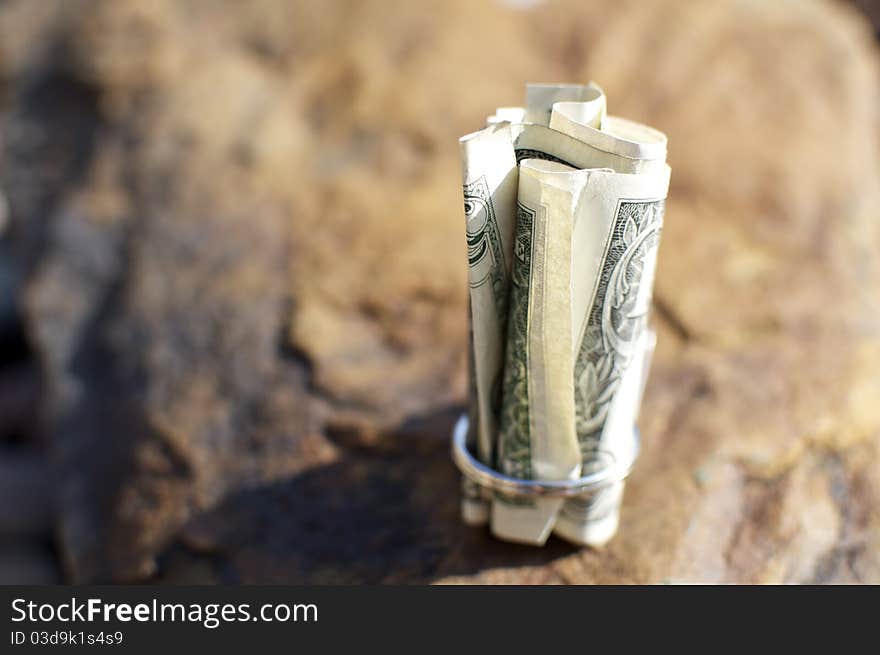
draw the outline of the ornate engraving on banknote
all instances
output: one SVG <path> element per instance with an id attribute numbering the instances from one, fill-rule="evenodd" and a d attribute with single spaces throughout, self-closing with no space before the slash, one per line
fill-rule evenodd
<path id="1" fill-rule="evenodd" d="M 476 367 L 473 328 L 473 311 L 470 297 L 468 297 L 468 408 L 468 414 L 469 424 L 467 442 L 469 447 L 476 448 L 477 440 L 478 420 L 478 393 L 476 381 Z"/>
<path id="2" fill-rule="evenodd" d="M 596 462 L 603 429 L 611 403 L 646 323 L 650 304 L 652 279 L 643 279 L 643 275 L 652 276 L 664 211 L 664 200 L 639 201 L 621 200 L 618 205 L 614 225 L 606 244 L 604 259 L 593 296 L 593 302 L 581 340 L 574 372 L 577 435 L 586 468 Z"/>
<path id="3" fill-rule="evenodd" d="M 497 320 L 502 335 L 506 333 L 509 297 L 506 266 L 501 235 L 491 193 L 485 178 L 482 176 L 463 187 L 468 262 L 470 270 L 469 281 L 470 286 L 476 288 L 486 285 L 490 288 Z M 490 411 L 497 417 L 501 404 L 501 369 L 495 375 L 490 387 L 489 400 Z"/>
<path id="4" fill-rule="evenodd" d="M 501 237 L 489 189 L 483 176 L 463 186 L 464 200 L 464 208 L 466 216 L 467 244 L 468 263 L 472 271 L 470 278 L 470 286 L 477 287 L 486 284 L 491 284 L 498 317 L 502 319 L 507 315 L 507 295 L 505 291 L 505 267 Z"/>
<path id="5" fill-rule="evenodd" d="M 511 285 L 510 307 L 511 311 L 508 322 L 508 337 L 504 371 L 504 400 L 500 423 L 499 464 L 502 471 L 508 475 L 529 480 L 532 476 L 528 376 L 528 327 L 534 218 L 536 213 L 518 202 Z"/>

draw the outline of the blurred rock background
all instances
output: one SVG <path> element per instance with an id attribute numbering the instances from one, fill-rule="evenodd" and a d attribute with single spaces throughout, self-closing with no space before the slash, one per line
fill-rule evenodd
<path id="1" fill-rule="evenodd" d="M 206 582 L 880 582 L 880 196 L 878 166 L 880 90 L 875 3 L 654 0 L 539 2 L 257 1 L 7 0 L 0 7 L 0 351 L 0 582 L 101 581 Z M 555 540 L 541 550 L 501 543 L 458 522 L 458 478 L 448 458 L 448 434 L 464 396 L 465 278 L 457 137 L 478 127 L 495 106 L 520 103 L 525 81 L 588 81 L 603 84 L 613 113 L 649 123 L 668 133 L 673 174 L 654 304 L 660 343 L 641 418 L 645 449 L 628 487 L 620 533 L 604 551 L 578 550 Z"/>

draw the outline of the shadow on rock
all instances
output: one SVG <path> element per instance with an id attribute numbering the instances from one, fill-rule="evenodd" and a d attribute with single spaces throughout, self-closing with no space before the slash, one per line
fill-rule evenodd
<path id="1" fill-rule="evenodd" d="M 491 537 L 487 528 L 466 527 L 459 519 L 459 476 L 449 458 L 448 436 L 457 412 L 445 411 L 413 421 L 396 434 L 378 441 L 374 448 L 349 446 L 339 462 L 310 470 L 289 480 L 235 494 L 213 510 L 200 515 L 186 527 L 180 540 L 163 556 L 160 579 L 166 582 L 211 581 L 261 583 L 391 583 L 430 582 L 445 576 L 465 575 L 498 567 L 536 566 L 571 553 L 573 548 L 554 539 L 543 549 L 504 543 Z"/>

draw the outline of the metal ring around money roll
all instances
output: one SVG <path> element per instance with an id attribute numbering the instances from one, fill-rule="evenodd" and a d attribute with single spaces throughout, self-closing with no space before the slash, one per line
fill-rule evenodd
<path id="1" fill-rule="evenodd" d="M 631 458 L 621 461 L 611 460 L 611 465 L 575 479 L 555 480 L 532 480 L 515 478 L 503 474 L 485 465 L 472 456 L 467 447 L 468 418 L 463 414 L 455 424 L 452 437 L 452 458 L 461 473 L 476 484 L 489 489 L 513 496 L 556 498 L 570 498 L 594 492 L 626 478 L 631 470 L 639 451 L 640 439 L 638 430 L 634 427 L 632 435 L 634 441 Z"/>

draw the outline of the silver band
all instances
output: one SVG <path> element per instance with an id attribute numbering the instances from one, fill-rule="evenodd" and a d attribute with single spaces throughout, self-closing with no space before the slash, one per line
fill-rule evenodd
<path id="1" fill-rule="evenodd" d="M 634 428 L 632 435 L 635 445 L 630 449 L 631 455 L 625 462 L 610 458 L 610 465 L 579 478 L 562 480 L 529 480 L 510 477 L 492 469 L 475 459 L 468 450 L 466 440 L 468 429 L 468 419 L 466 415 L 462 415 L 455 424 L 452 437 L 452 458 L 461 473 L 479 486 L 510 495 L 530 497 L 567 498 L 589 494 L 626 478 L 630 472 L 638 454 L 640 438 L 638 430 Z"/>

